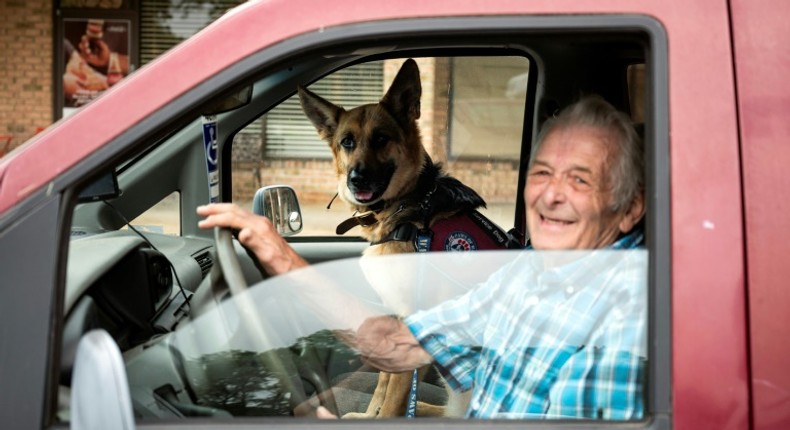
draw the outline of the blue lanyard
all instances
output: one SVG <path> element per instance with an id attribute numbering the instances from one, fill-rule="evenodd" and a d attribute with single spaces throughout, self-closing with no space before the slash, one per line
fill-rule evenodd
<path id="1" fill-rule="evenodd" d="M 416 368 L 413 372 L 411 386 L 408 403 L 405 416 L 408 418 L 413 418 L 416 416 L 417 398 L 417 394 L 418 372 Z"/>

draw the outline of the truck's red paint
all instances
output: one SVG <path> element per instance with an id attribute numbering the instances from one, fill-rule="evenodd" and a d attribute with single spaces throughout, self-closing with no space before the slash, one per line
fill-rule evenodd
<path id="1" fill-rule="evenodd" d="M 743 0 L 733 0 L 731 5 L 740 130 L 744 202 L 750 347 L 751 401 L 754 430 L 790 428 L 790 379 L 788 329 L 790 321 L 787 310 L 790 299 L 790 267 L 787 263 L 790 247 L 790 190 L 786 177 L 790 159 L 790 82 L 787 71 L 790 67 L 790 49 L 786 43 L 790 38 L 790 28 L 785 20 L 790 14 L 790 2 L 751 2 Z"/>

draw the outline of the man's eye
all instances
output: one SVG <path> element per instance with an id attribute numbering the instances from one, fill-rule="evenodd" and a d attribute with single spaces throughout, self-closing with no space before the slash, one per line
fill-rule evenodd
<path id="1" fill-rule="evenodd" d="M 340 145 L 345 148 L 349 149 L 353 149 L 355 145 L 355 143 L 352 137 L 345 137 L 340 141 Z"/>
<path id="2" fill-rule="evenodd" d="M 589 183 L 583 178 L 578 176 L 574 176 L 573 179 L 576 184 L 583 185 L 589 185 Z"/>
<path id="3" fill-rule="evenodd" d="M 549 172 L 545 170 L 536 170 L 531 173 L 531 175 L 536 176 L 548 176 L 549 174 Z"/>

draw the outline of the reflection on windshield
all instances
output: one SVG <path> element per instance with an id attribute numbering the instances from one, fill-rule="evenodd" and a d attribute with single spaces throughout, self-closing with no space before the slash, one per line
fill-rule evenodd
<path id="1" fill-rule="evenodd" d="M 623 419 L 640 417 L 636 415 L 601 414 L 599 410 L 579 414 L 562 409 L 570 402 L 586 402 L 545 381 L 548 366 L 554 380 L 575 379 L 561 373 L 584 371 L 585 366 L 571 359 L 578 351 L 589 352 L 584 359 L 595 362 L 597 355 L 605 356 L 600 367 L 589 367 L 586 371 L 617 371 L 617 359 L 636 360 L 636 372 L 643 373 L 646 358 L 647 284 L 647 251 L 595 251 L 559 252 L 490 251 L 470 253 L 409 254 L 344 260 L 316 265 L 267 280 L 230 299 L 164 338 L 142 353 L 126 357 L 130 384 L 157 388 L 166 383 L 190 394 L 183 397 L 209 415 L 257 416 L 298 414 L 303 405 L 331 404 L 337 413 L 364 412 L 375 385 L 376 370 L 366 366 L 345 342 L 366 318 L 383 315 L 411 316 L 427 330 L 449 323 L 424 317 L 426 310 L 474 301 L 473 312 L 449 324 L 467 324 L 465 330 L 436 331 L 443 345 L 427 351 L 440 355 L 442 347 L 474 358 L 478 366 L 464 375 L 443 372 L 445 381 L 427 381 L 421 396 L 433 395 L 433 401 L 445 401 L 445 385 L 460 390 L 472 390 L 472 404 L 485 400 L 487 391 L 501 389 L 495 374 L 503 366 L 517 366 L 540 355 L 545 360 L 526 365 L 522 379 L 505 385 L 512 391 L 526 391 L 537 406 L 499 416 L 510 418 L 541 417 L 552 410 L 548 403 L 559 405 L 553 416 Z M 161 366 L 164 359 L 175 371 L 161 380 L 144 373 L 148 365 Z M 641 385 L 635 401 L 642 402 Z M 611 368 L 606 365 L 608 358 L 615 361 Z M 254 316 L 249 316 L 243 309 L 252 309 Z"/>

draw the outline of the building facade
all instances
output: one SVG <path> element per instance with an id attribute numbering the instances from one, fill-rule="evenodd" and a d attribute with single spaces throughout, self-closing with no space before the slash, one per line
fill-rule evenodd
<path id="1" fill-rule="evenodd" d="M 53 29 L 53 5 L 51 1 L 3 0 L 0 4 L 0 14 L 3 18 L 0 22 L 0 48 L 4 60 L 0 64 L 0 97 L 4 100 L 0 104 L 0 155 L 17 146 L 53 122 Z"/>

